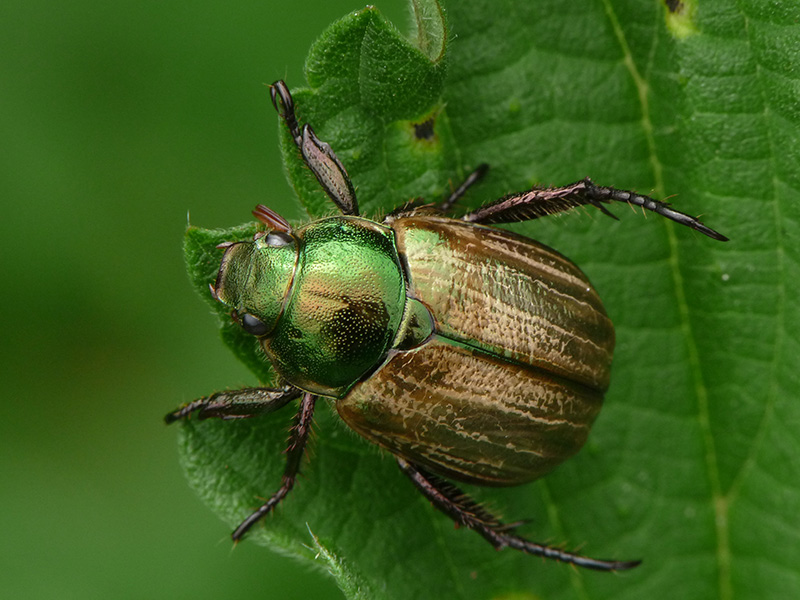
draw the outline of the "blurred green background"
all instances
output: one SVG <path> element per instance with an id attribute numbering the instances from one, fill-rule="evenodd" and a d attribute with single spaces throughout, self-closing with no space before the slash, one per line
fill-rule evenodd
<path id="1" fill-rule="evenodd" d="M 309 44 L 336 18 L 364 6 L 353 0 L 287 2 L 263 1 L 168 3 L 149 0 L 46 2 L 6 0 L 0 6 L 0 188 L 3 301 L 0 424 L 0 595 L 7 598 L 297 598 L 342 597 L 328 578 L 246 542 L 233 549 L 225 526 L 192 494 L 177 463 L 176 432 L 163 425 L 161 416 L 179 404 L 220 389 L 256 383 L 223 346 L 206 307 L 190 288 L 182 263 L 181 242 L 189 210 L 194 224 L 206 227 L 230 226 L 248 220 L 251 207 L 261 201 L 292 219 L 301 216 L 283 176 L 277 148 L 277 122 L 265 84 L 284 77 L 292 87 L 304 84 L 302 66 Z M 385 0 L 377 6 L 404 30 L 408 13 L 402 0 Z"/>

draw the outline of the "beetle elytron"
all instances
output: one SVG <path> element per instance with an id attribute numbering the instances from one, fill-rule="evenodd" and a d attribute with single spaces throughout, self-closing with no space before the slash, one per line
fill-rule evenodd
<path id="1" fill-rule="evenodd" d="M 196 413 L 199 418 L 240 418 L 266 414 L 300 397 L 295 424 L 291 430 L 282 486 L 231 534 L 237 541 L 292 490 L 304 452 L 318 396 L 332 399 L 341 418 L 359 434 L 394 454 L 400 467 L 427 499 L 458 524 L 475 530 L 498 549 L 505 547 L 598 570 L 623 570 L 639 565 L 639 561 L 596 560 L 533 542 L 521 537 L 444 478 L 482 485 L 507 486 L 529 482 L 545 474 L 580 449 L 599 410 L 608 385 L 615 333 L 599 298 L 584 274 L 566 258 L 535 241 L 488 225 L 533 219 L 589 204 L 610 215 L 602 204 L 618 201 L 648 209 L 717 240 L 727 239 L 697 220 L 647 196 L 593 184 L 588 178 L 565 187 L 532 190 L 500 199 L 456 219 L 445 215 L 456 201 L 487 169 L 482 165 L 440 206 L 411 204 L 388 215 L 381 223 L 360 217 L 354 189 L 344 167 L 329 146 L 318 139 L 309 125 L 299 126 L 288 87 L 281 80 L 271 86 L 272 101 L 306 163 L 342 215 L 314 221 L 296 229 L 269 208 L 259 205 L 253 213 L 267 227 L 250 241 L 221 244 L 225 251 L 212 293 L 246 332 L 257 337 L 283 386 L 220 392 L 187 404 L 166 416 L 168 424 Z"/>

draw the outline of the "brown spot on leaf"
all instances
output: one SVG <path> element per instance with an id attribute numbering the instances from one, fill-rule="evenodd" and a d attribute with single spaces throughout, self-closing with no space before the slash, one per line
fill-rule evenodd
<path id="1" fill-rule="evenodd" d="M 670 12 L 674 14 L 682 14 L 685 8 L 684 3 L 680 0 L 664 0 L 665 5 Z"/>
<path id="2" fill-rule="evenodd" d="M 414 130 L 414 134 L 417 140 L 422 140 L 431 141 L 435 137 L 434 130 L 435 121 L 434 116 L 422 122 L 413 124 Z"/>

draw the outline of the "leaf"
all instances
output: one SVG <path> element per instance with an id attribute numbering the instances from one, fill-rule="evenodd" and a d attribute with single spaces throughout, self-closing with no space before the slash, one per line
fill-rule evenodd
<path id="1" fill-rule="evenodd" d="M 370 600 L 375 597 L 375 593 L 370 588 L 367 582 L 362 579 L 358 573 L 350 569 L 345 560 L 337 556 L 318 539 L 309 528 L 310 534 L 319 557 L 327 563 L 327 568 L 336 580 L 346 597 L 355 600 Z"/>
<path id="2" fill-rule="evenodd" d="M 496 552 L 471 531 L 456 531 L 414 491 L 389 458 L 346 429 L 330 410 L 321 407 L 311 457 L 293 494 L 249 538 L 330 568 L 348 597 L 393 598 L 710 598 L 794 597 L 800 587 L 800 480 L 798 304 L 800 201 L 798 79 L 800 56 L 799 4 L 725 0 L 654 3 L 648 0 L 556 1 L 463 0 L 448 6 L 446 34 L 435 2 L 418 2 L 416 49 L 370 8 L 336 22 L 312 48 L 307 65 L 308 88 L 294 93 L 299 116 L 335 149 L 355 183 L 363 212 L 376 215 L 417 196 L 439 200 L 477 164 L 487 161 L 493 169 L 463 203 L 473 205 L 537 184 L 564 184 L 588 175 L 596 182 L 662 196 L 732 238 L 720 244 L 656 218 L 617 208 L 619 223 L 589 211 L 514 227 L 570 256 L 591 277 L 616 325 L 618 342 L 610 392 L 585 450 L 543 480 L 514 489 L 469 489 L 512 521 L 531 517 L 523 532 L 533 539 L 578 546 L 589 556 L 645 559 L 642 567 L 618 576 L 575 570 L 508 551 Z M 183 459 L 192 486 L 233 527 L 279 485 L 289 408 L 287 414 L 240 422 L 189 422 L 182 428 Z M 187 244 L 191 274 L 202 291 L 214 278 L 219 259 L 218 240 L 245 238 L 251 230 L 204 233 L 191 229 Z M 312 218 L 333 212 L 281 129 L 288 178 Z M 264 381 L 270 380 L 250 340 L 229 325 L 220 310 L 226 339 Z M 414 127 L 433 118 L 433 136 L 419 138 Z"/>
<path id="3" fill-rule="evenodd" d="M 425 52 L 413 46 L 373 8 L 366 8 L 335 23 L 313 46 L 306 62 L 307 77 L 312 89 L 293 91 L 299 119 L 313 124 L 316 133 L 322 140 L 337 139 L 336 153 L 351 173 L 360 173 L 357 181 L 359 204 L 363 215 L 389 210 L 419 195 L 427 196 L 439 193 L 442 174 L 455 168 L 454 146 L 433 141 L 421 151 L 414 137 L 414 123 L 421 123 L 441 109 L 445 76 L 443 48 L 430 59 L 430 50 Z M 290 180 L 311 218 L 331 214 L 331 204 L 299 157 L 288 131 L 282 129 L 282 149 Z M 440 45 L 445 41 L 441 34 L 423 32 L 419 35 L 429 48 L 438 38 Z M 431 1 L 420 4 L 433 6 L 427 11 L 441 16 Z"/>

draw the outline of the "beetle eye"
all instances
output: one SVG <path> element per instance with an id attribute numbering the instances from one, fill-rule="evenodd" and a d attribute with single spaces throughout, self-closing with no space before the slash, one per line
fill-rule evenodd
<path id="1" fill-rule="evenodd" d="M 256 336 L 262 336 L 267 334 L 268 330 L 266 324 L 256 317 L 248 313 L 244 313 L 239 316 L 239 321 L 241 326 L 246 333 Z"/>
<path id="2" fill-rule="evenodd" d="M 271 231 L 264 237 L 264 241 L 267 245 L 275 247 L 279 247 L 288 245 L 293 243 L 293 237 L 287 233 L 280 231 Z"/>

